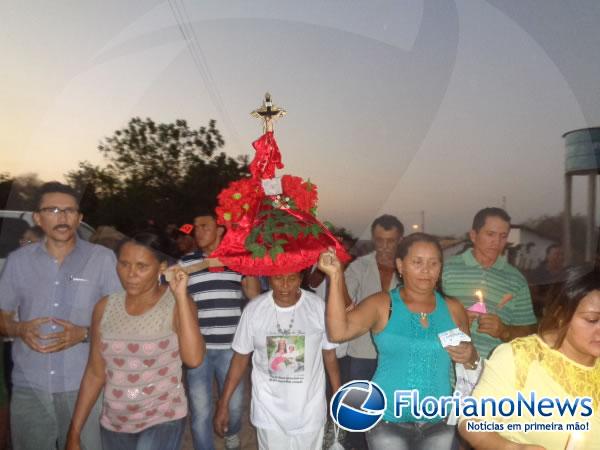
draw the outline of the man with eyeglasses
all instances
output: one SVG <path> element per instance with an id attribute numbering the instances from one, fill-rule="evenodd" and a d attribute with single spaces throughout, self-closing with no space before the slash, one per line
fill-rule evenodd
<path id="1" fill-rule="evenodd" d="M 44 240 L 25 246 L 10 254 L 0 276 L 0 334 L 16 338 L 13 347 L 13 391 L 11 403 L 11 427 L 14 450 L 47 450 L 65 447 L 67 433 L 89 351 L 88 334 L 93 309 L 97 301 L 104 296 L 122 289 L 116 273 L 116 258 L 109 249 L 80 240 L 76 232 L 82 218 L 78 205 L 76 192 L 70 187 L 57 182 L 43 184 L 38 195 L 37 209 L 32 216 L 45 233 Z M 83 448 L 93 450 L 101 448 L 99 422 L 100 402 L 94 408 L 82 433 Z"/>

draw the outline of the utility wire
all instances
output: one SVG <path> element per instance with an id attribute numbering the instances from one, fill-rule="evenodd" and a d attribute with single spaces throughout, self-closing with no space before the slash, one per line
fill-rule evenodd
<path id="1" fill-rule="evenodd" d="M 185 17 L 189 15 L 182 0 L 181 7 L 177 5 L 177 0 L 169 0 L 168 2 L 180 32 L 185 42 L 193 62 L 199 73 L 207 90 L 209 97 L 223 120 L 225 126 L 229 129 L 229 133 L 235 144 L 241 149 L 242 147 L 239 135 L 228 113 L 209 68 L 208 63 L 201 49 L 198 38 L 193 27 Z"/>

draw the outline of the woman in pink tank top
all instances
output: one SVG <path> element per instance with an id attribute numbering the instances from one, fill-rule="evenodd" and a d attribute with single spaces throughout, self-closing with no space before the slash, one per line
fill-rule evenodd
<path id="1" fill-rule="evenodd" d="M 160 284 L 160 276 L 167 268 L 167 257 L 160 237 L 151 233 L 141 233 L 122 242 L 117 251 L 117 271 L 125 291 L 101 298 L 94 310 L 90 334 L 91 346 L 88 362 L 82 381 L 68 436 L 67 450 L 80 449 L 80 433 L 91 409 L 103 389 L 103 406 L 100 424 L 104 449 L 161 450 L 175 450 L 180 448 L 187 408 L 187 402 L 182 382 L 182 362 L 192 368 L 201 364 L 206 349 L 197 324 L 196 307 L 187 293 L 187 274 L 178 267 L 168 269 L 173 272 L 168 286 Z"/>

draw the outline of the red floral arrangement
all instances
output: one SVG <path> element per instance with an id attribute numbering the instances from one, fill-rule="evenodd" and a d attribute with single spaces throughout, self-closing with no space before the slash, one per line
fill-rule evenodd
<path id="1" fill-rule="evenodd" d="M 228 187 L 222 190 L 218 197 L 218 201 L 219 205 L 216 209 L 218 223 L 229 228 L 235 228 L 248 213 L 253 213 L 264 196 L 264 192 L 260 182 L 254 179 L 248 178 L 235 181 L 230 183 Z"/>
<path id="2" fill-rule="evenodd" d="M 309 181 L 305 181 L 300 177 L 289 175 L 284 175 L 281 180 L 282 184 L 282 188 L 284 195 L 292 199 L 294 203 L 295 209 L 306 212 L 316 217 L 316 212 L 318 199 L 317 190 L 317 186 Z"/>
<path id="3" fill-rule="evenodd" d="M 246 216 L 254 217 L 256 209 L 263 199 L 267 197 L 260 182 L 251 178 L 238 180 L 233 182 L 218 195 L 218 201 L 219 205 L 216 209 L 218 223 L 228 228 L 236 228 Z M 289 175 L 285 175 L 281 177 L 282 194 L 275 196 L 269 196 L 272 200 L 272 206 L 279 208 L 288 208 L 301 211 L 316 216 L 318 199 L 317 186 L 310 181 L 305 181 L 300 177 Z"/>
<path id="4" fill-rule="evenodd" d="M 343 247 L 324 225 L 319 222 L 316 216 L 318 193 L 316 185 L 297 176 L 283 175 L 280 179 L 281 187 L 280 191 L 274 178 L 275 169 L 283 168 L 281 156 L 272 132 L 267 132 L 252 144 L 257 152 L 251 166 L 252 177 L 233 182 L 218 195 L 217 222 L 229 229 L 220 245 L 211 255 L 233 270 L 249 275 L 270 275 L 297 272 L 315 263 L 321 252 L 330 247 L 335 247 L 340 259 L 345 262 L 349 257 Z M 263 182 L 267 183 L 263 189 Z"/>

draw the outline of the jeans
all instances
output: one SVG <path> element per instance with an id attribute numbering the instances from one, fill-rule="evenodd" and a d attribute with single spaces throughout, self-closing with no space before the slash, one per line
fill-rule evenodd
<path id="1" fill-rule="evenodd" d="M 191 428 L 194 446 L 195 450 L 214 450 L 213 429 L 214 406 L 212 392 L 213 381 L 216 376 L 220 395 L 222 391 L 225 379 L 233 354 L 232 350 L 220 350 L 208 349 L 203 362 L 198 368 L 187 369 L 186 377 L 188 386 L 188 392 L 191 421 Z M 229 405 L 229 424 L 226 436 L 236 435 L 241 429 L 243 390 L 243 379 L 232 395 Z"/>
<path id="2" fill-rule="evenodd" d="M 52 450 L 65 448 L 67 435 L 78 392 L 74 391 L 50 394 L 46 392 L 27 388 L 22 388 L 14 386 L 11 403 L 11 426 L 12 442 L 14 450 Z M 99 423 L 101 408 L 101 395 L 90 413 L 81 434 L 81 441 L 82 449 L 96 450 L 101 448 L 100 428 Z"/>
<path id="3" fill-rule="evenodd" d="M 185 418 L 161 423 L 148 428 L 138 433 L 131 433 L 117 432 L 101 427 L 102 446 L 104 450 L 179 450 L 181 447 L 185 423 Z"/>
<path id="4" fill-rule="evenodd" d="M 403 450 L 428 450 L 432 449 L 441 450 L 449 450 L 453 448 L 455 433 L 455 426 L 448 425 L 443 421 L 435 423 L 411 423 L 407 422 L 397 423 L 383 421 L 366 433 L 369 450 L 384 450 L 388 449 Z"/>
<path id="5" fill-rule="evenodd" d="M 349 357 L 349 360 L 347 368 L 348 372 L 348 378 L 345 382 L 356 380 L 371 380 L 375 372 L 377 365 L 377 359 L 372 359 Z M 345 443 L 351 448 L 361 450 L 366 450 L 367 448 L 365 433 L 359 432 L 349 432 L 346 436 Z"/>
<path id="6" fill-rule="evenodd" d="M 349 365 L 348 369 L 349 381 L 356 380 L 368 380 L 370 381 L 375 373 L 377 366 L 377 359 L 370 359 L 350 357 L 349 360 Z"/>

